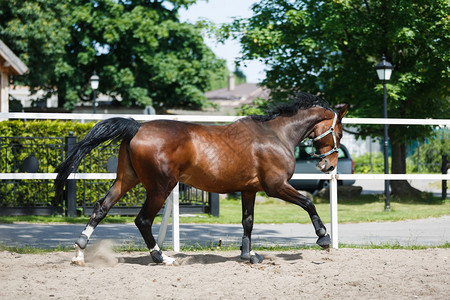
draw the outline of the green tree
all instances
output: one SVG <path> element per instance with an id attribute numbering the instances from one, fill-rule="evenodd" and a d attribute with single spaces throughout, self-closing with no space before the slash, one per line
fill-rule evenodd
<path id="1" fill-rule="evenodd" d="M 263 0 L 253 6 L 254 15 L 248 19 L 239 19 L 229 25 L 221 26 L 220 33 L 224 39 L 230 36 L 239 40 L 243 48 L 243 59 L 260 59 L 270 68 L 263 83 L 271 89 L 274 100 L 286 99 L 289 94 L 298 90 L 319 94 L 332 104 L 350 103 L 349 115 L 359 117 L 382 117 L 382 87 L 373 68 L 384 53 L 395 69 L 392 77 L 388 84 L 388 116 L 392 118 L 445 118 L 449 116 L 450 66 L 450 2 L 446 0 L 338 0 L 329 1 L 309 0 L 300 1 L 288 0 Z M 423 126 L 391 126 L 389 132 L 392 148 L 392 173 L 402 173 L 406 171 L 406 161 L 405 140 L 432 134 L 431 128 Z M 406 182 L 390 181 L 394 194 L 410 193 L 412 189 Z M 382 127 L 362 126 L 359 132 L 363 135 L 382 136 Z"/>
<path id="2" fill-rule="evenodd" d="M 0 37 L 29 67 L 30 71 L 26 76 L 16 79 L 36 90 L 41 88 L 48 92 L 47 96 L 57 92 L 59 99 L 59 105 L 69 109 L 73 108 L 80 99 L 89 101 L 92 92 L 89 86 L 89 78 L 95 70 L 100 77 L 99 92 L 107 94 L 116 99 L 120 99 L 125 106 L 136 105 L 154 105 L 157 111 L 172 107 L 199 108 L 208 104 L 203 92 L 209 87 L 212 74 L 225 67 L 225 62 L 216 58 L 210 49 L 204 44 L 200 28 L 191 24 L 179 23 L 178 10 L 181 6 L 187 7 L 196 0 L 174 0 L 168 1 L 146 0 L 99 0 L 95 1 L 85 0 L 62 1 L 56 0 L 0 1 Z"/>
<path id="3" fill-rule="evenodd" d="M 436 131 L 436 136 L 430 139 L 425 140 L 425 143 L 419 146 L 414 153 L 411 158 L 413 167 L 413 171 L 418 171 L 418 165 L 427 172 L 434 173 L 441 173 L 442 167 L 443 155 L 447 156 L 447 160 L 450 160 L 450 130 L 443 128 Z"/>

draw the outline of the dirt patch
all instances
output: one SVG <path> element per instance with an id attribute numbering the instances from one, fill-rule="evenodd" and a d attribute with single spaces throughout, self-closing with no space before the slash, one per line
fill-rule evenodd
<path id="1" fill-rule="evenodd" d="M 179 253 L 165 252 L 178 260 L 181 266 L 173 267 L 153 264 L 148 254 L 143 252 L 113 253 L 105 244 L 93 250 L 86 254 L 86 267 L 71 266 L 70 261 L 74 253 L 64 252 L 26 255 L 0 251 L 0 299 L 174 299 L 312 299 L 316 298 L 353 299 L 449 299 L 450 287 L 449 249 L 405 250 L 378 250 L 344 249 L 327 251 L 307 250 L 272 252 L 260 252 L 266 258 L 262 264 L 252 265 L 239 259 L 239 252 L 193 252 Z"/>

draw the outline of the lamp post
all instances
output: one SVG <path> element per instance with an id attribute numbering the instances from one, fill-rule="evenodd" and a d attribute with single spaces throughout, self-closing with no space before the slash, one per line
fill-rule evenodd
<path id="1" fill-rule="evenodd" d="M 99 83 L 99 77 L 94 70 L 92 77 L 91 75 L 90 80 L 90 84 L 93 91 L 93 112 L 95 115 L 96 111 L 96 90 L 98 89 Z"/>
<path id="2" fill-rule="evenodd" d="M 387 100 L 386 81 L 390 80 L 393 68 L 392 64 L 386 61 L 384 53 L 382 59 L 382 61 L 375 66 L 379 78 L 382 82 L 383 86 L 383 92 L 384 114 L 384 118 L 387 119 Z M 389 174 L 388 148 L 389 144 L 388 129 L 388 125 L 384 123 L 384 168 L 385 174 Z M 389 190 L 390 180 L 385 180 L 385 211 L 390 211 L 390 188 Z"/>

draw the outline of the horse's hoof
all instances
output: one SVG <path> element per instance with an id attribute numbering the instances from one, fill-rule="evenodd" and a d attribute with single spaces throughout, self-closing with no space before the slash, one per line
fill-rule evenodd
<path id="1" fill-rule="evenodd" d="M 319 237 L 316 243 L 317 244 L 322 247 L 322 248 L 326 250 L 329 249 L 331 243 L 331 239 L 329 234 L 326 234 L 326 235 Z"/>
<path id="2" fill-rule="evenodd" d="M 324 245 L 322 246 L 321 246 L 323 250 L 328 251 L 326 252 L 330 252 L 330 245 Z"/>
<path id="3" fill-rule="evenodd" d="M 81 249 L 79 245 L 77 244 L 75 244 L 75 248 L 76 252 L 74 257 L 72 258 L 71 263 L 73 265 L 84 266 L 84 249 Z"/>
<path id="4" fill-rule="evenodd" d="M 151 250 L 151 257 L 153 261 L 153 262 L 158 263 L 163 263 L 164 259 L 163 260 L 162 252 L 157 250 L 153 250 L 152 252 Z"/>
<path id="5" fill-rule="evenodd" d="M 177 260 L 164 254 L 165 253 L 162 253 L 163 263 L 167 266 L 179 266 L 179 264 Z"/>
<path id="6" fill-rule="evenodd" d="M 168 266 L 178 266 L 180 265 L 177 260 L 174 260 L 170 262 L 165 262 L 165 265 Z"/>
<path id="7" fill-rule="evenodd" d="M 84 267 L 85 265 L 85 264 L 84 260 L 81 260 L 76 257 L 73 257 L 71 263 L 71 265 L 74 265 Z"/>
<path id="8" fill-rule="evenodd" d="M 250 256 L 250 263 L 253 264 L 261 263 L 262 262 L 264 258 L 260 255 L 256 253 L 254 253 L 254 254 Z"/>

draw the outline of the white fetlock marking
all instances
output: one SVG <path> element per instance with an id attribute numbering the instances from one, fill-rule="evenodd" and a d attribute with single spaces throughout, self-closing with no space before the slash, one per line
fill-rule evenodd
<path id="1" fill-rule="evenodd" d="M 168 256 L 163 253 L 162 255 L 163 259 L 163 263 L 166 265 L 176 265 L 177 263 L 175 259 Z"/>
<path id="2" fill-rule="evenodd" d="M 250 256 L 252 256 L 256 255 L 256 254 L 253 250 L 249 252 Z"/>
<path id="3" fill-rule="evenodd" d="M 75 257 L 72 258 L 72 263 L 77 264 L 84 264 L 84 249 L 82 249 L 77 245 L 75 245 L 76 252 Z"/>
<path id="4" fill-rule="evenodd" d="M 150 252 L 155 251 L 153 250 L 160 251 L 160 249 L 158 245 L 156 243 L 155 248 L 154 246 L 151 250 L 150 248 Z"/>
<path id="5" fill-rule="evenodd" d="M 93 227 L 89 225 L 87 226 L 86 227 L 81 234 L 83 235 L 83 234 L 87 236 L 88 240 L 89 240 L 94 230 L 94 227 Z"/>

